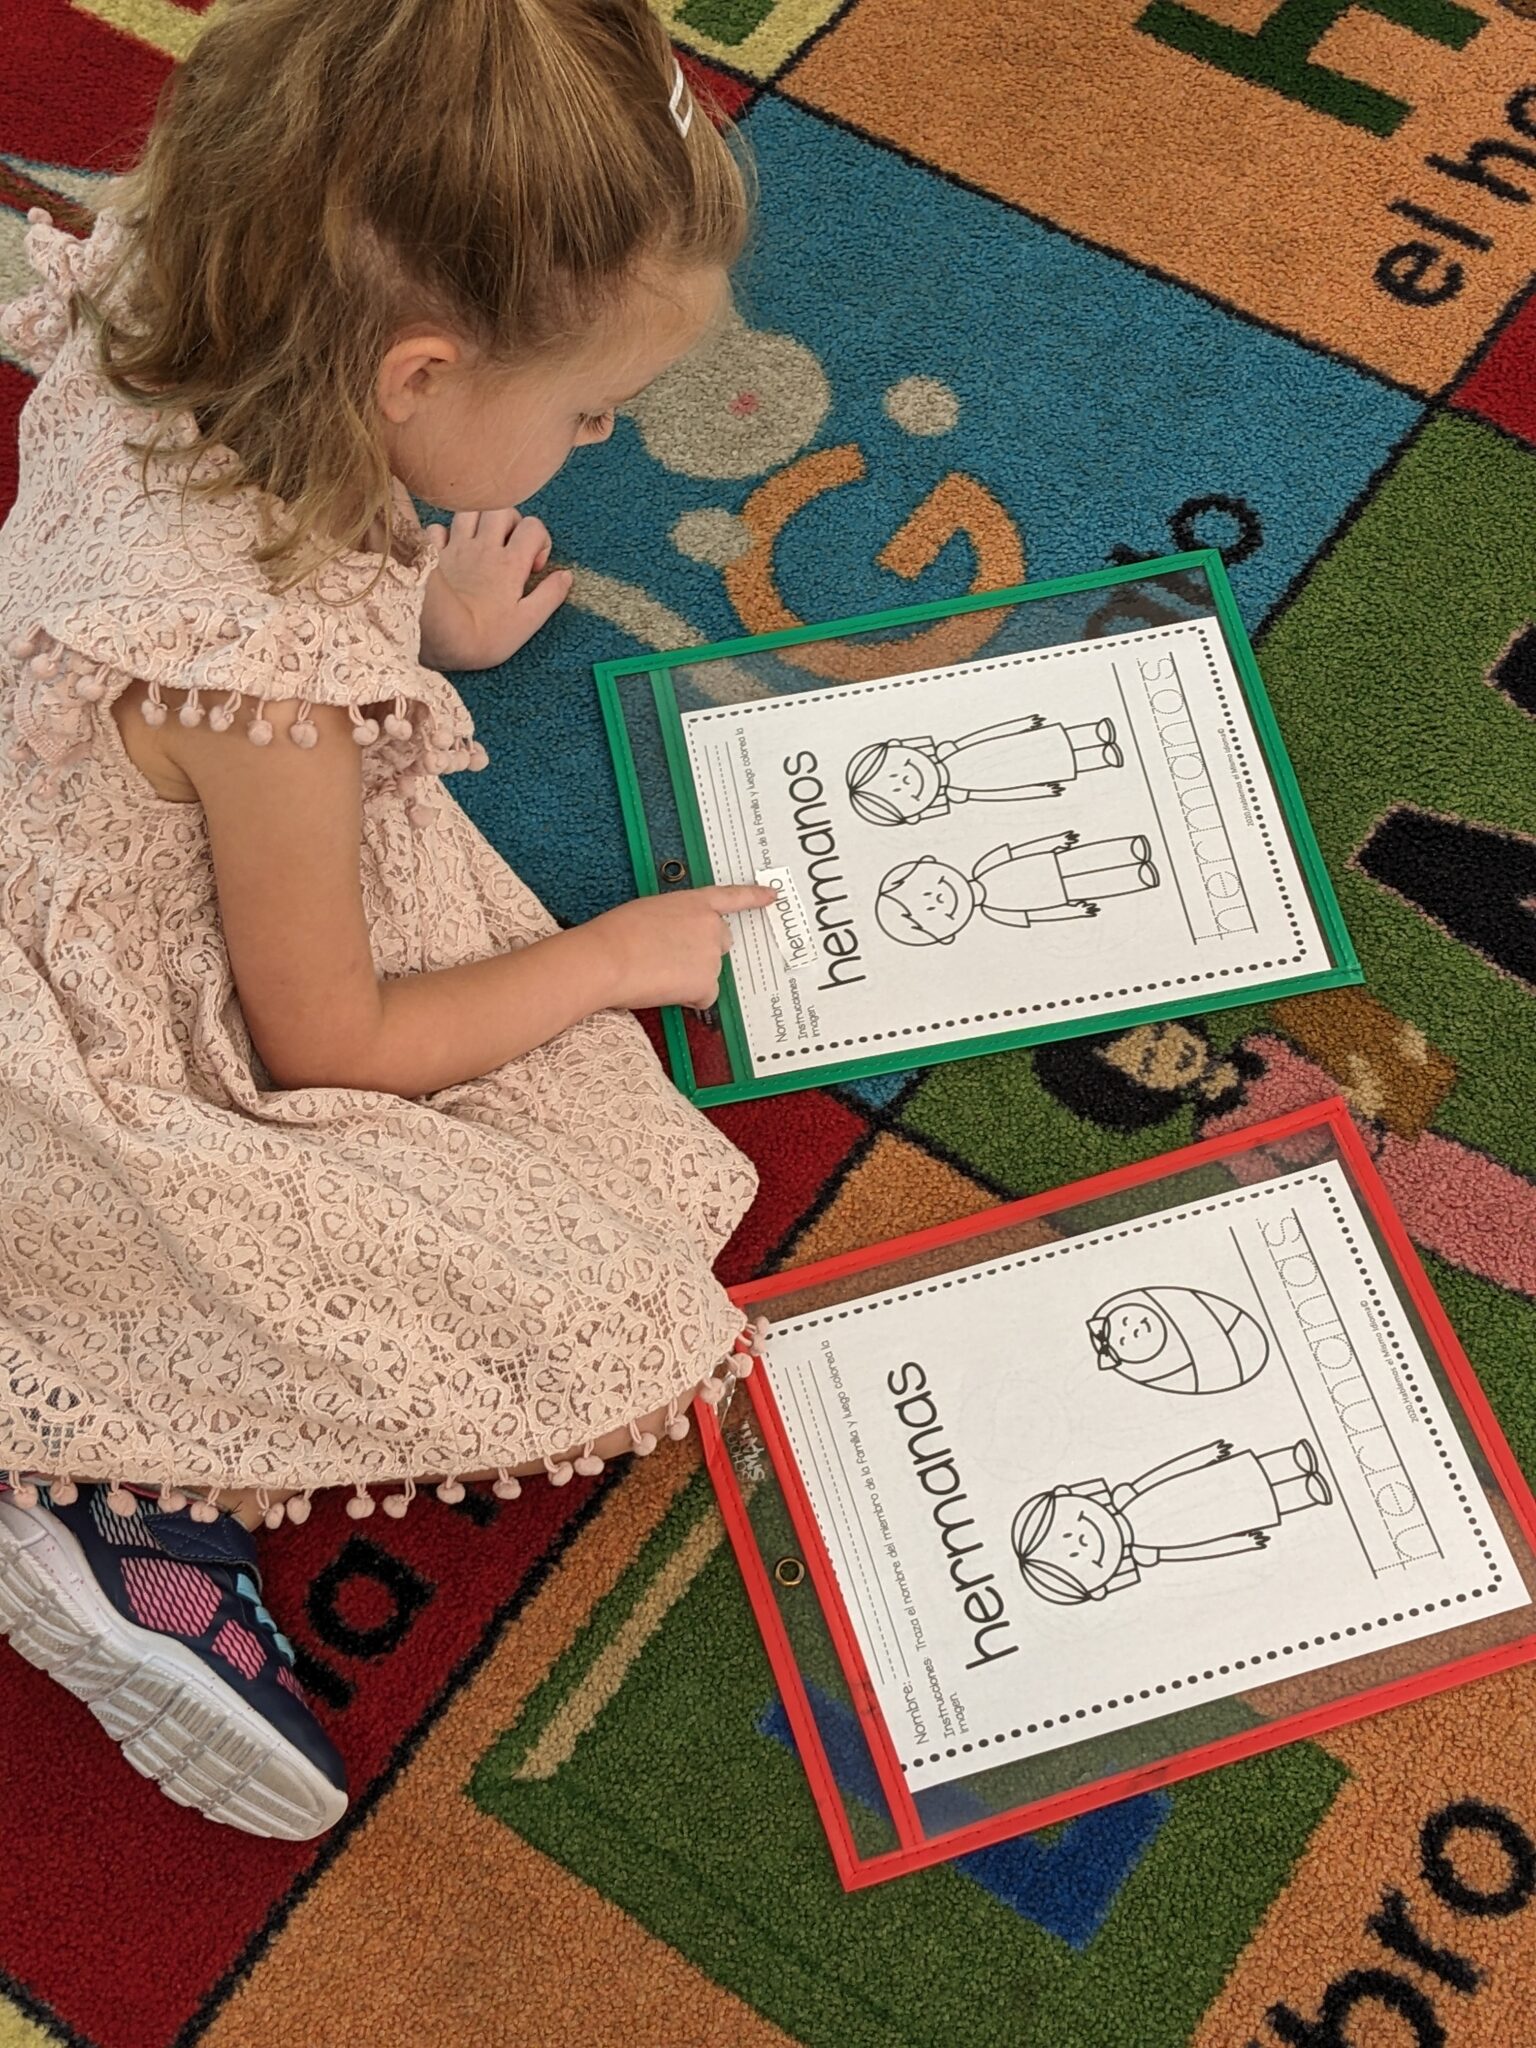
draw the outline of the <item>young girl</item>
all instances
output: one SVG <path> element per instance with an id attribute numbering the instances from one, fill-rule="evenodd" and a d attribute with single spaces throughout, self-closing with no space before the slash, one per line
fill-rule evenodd
<path id="1" fill-rule="evenodd" d="M 770 901 L 769 890 L 717 887 L 639 901 L 562 932 L 468 822 L 438 777 L 486 765 L 463 704 L 439 671 L 501 663 L 551 614 L 568 589 L 541 524 L 514 511 L 717 317 L 747 217 L 738 165 L 691 99 L 646 0 L 230 0 L 170 87 L 144 158 L 83 245 L 35 215 L 27 246 L 42 281 L 6 318 L 5 334 L 41 377 L 21 424 L 21 494 L 0 540 L 0 1159 L 0 1631 L 86 1702 L 133 1762 L 179 1801 L 255 1834 L 311 1837 L 345 1808 L 344 1770 L 291 1675 L 292 1652 L 262 1603 L 251 1529 L 305 1516 L 313 1488 L 351 1486 L 353 1515 L 489 1480 L 502 1498 L 686 1433 L 685 1406 L 739 1343 L 740 1323 L 710 1267 L 755 1191 L 751 1167 L 666 1084 L 630 1008 L 713 1001 L 731 913 Z M 411 495 L 454 510 L 451 527 L 419 528 Z"/>

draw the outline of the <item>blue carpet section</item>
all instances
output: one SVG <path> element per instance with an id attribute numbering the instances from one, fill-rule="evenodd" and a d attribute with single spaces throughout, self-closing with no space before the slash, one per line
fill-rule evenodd
<path id="1" fill-rule="evenodd" d="M 1188 498 L 1220 492 L 1247 500 L 1264 526 L 1263 547 L 1234 570 L 1234 588 L 1250 622 L 1272 603 L 1421 410 L 1415 401 L 1363 375 L 1262 330 L 846 134 L 782 102 L 763 101 L 745 124 L 763 167 L 761 257 L 747 268 L 742 287 L 751 323 L 792 333 L 838 370 L 833 407 L 820 439 L 859 442 L 872 482 L 837 492 L 798 520 L 782 551 L 782 588 L 795 609 L 833 614 L 949 593 L 962 572 L 944 560 L 917 586 L 870 569 L 872 558 L 922 495 L 949 469 L 978 478 L 1022 528 L 1033 581 L 1101 563 L 1116 542 L 1152 554 L 1170 549 L 1169 514 Z M 928 440 L 904 434 L 884 414 L 881 397 L 893 382 L 916 374 L 941 379 L 960 399 L 954 431 Z M 1233 530 L 1215 519 L 1196 538 L 1222 545 Z M 891 247 L 891 223 L 906 224 L 908 252 Z M 816 221 L 818 258 L 807 257 L 805 223 Z M 858 322 L 849 322 L 850 288 L 859 294 Z"/>
<path id="2" fill-rule="evenodd" d="M 1154 1839 L 1172 1805 L 1170 1794 L 1159 1792 L 1136 1797 L 1068 1822 L 1048 1840 L 1028 1835 L 958 1858 L 954 1866 L 1003 1904 L 1077 1950 L 1087 1946 L 1107 1918 L 1122 1887 Z M 878 1813 L 886 1810 L 867 1747 L 851 1710 L 808 1685 L 812 1706 L 836 1781 L 843 1792 Z M 989 1816 L 990 1810 L 961 1784 L 938 1788 L 923 1799 L 924 1822 L 935 1828 L 954 1828 Z M 758 1718 L 758 1732 L 793 1749 L 795 1744 L 783 1706 L 776 1696 Z"/>
<path id="3" fill-rule="evenodd" d="M 976 563 L 970 541 L 957 535 L 914 581 L 877 567 L 875 557 L 944 476 L 959 472 L 982 485 L 1020 536 L 1032 581 L 1095 566 L 1118 545 L 1149 554 L 1188 544 L 1258 542 L 1234 567 L 1234 585 L 1250 624 L 1279 596 L 1419 412 L 1404 395 L 947 183 L 784 103 L 764 100 L 744 123 L 761 168 L 763 200 L 757 247 L 740 275 L 739 302 L 750 328 L 794 337 L 815 358 L 778 407 L 791 416 L 830 364 L 830 406 L 810 446 L 858 446 L 866 477 L 817 497 L 788 523 L 775 554 L 778 592 L 794 614 L 814 619 L 946 596 L 969 586 Z M 495 762 L 489 775 L 456 777 L 454 791 L 500 850 L 560 917 L 585 919 L 633 890 L 590 671 L 593 661 L 644 651 L 623 629 L 568 609 L 505 669 L 460 680 Z M 593 567 L 661 601 L 711 639 L 741 633 L 717 568 L 684 556 L 671 538 L 680 516 L 707 510 L 736 513 L 761 476 L 692 477 L 652 457 L 634 421 L 621 420 L 608 447 L 579 453 L 532 507 L 550 524 L 559 557 Z M 953 426 L 938 434 L 907 431 L 886 414 L 885 393 L 910 378 L 936 379 L 959 403 Z M 802 451 L 776 430 L 771 382 L 764 385 L 763 469 L 779 472 Z M 1244 509 L 1175 516 L 1191 499 L 1238 502 Z M 890 223 L 900 221 L 919 261 L 889 247 Z M 856 283 L 861 317 L 850 326 L 848 292 Z M 816 221 L 817 254 L 807 257 L 806 222 Z"/>
<path id="4" fill-rule="evenodd" d="M 840 1086 L 837 1092 L 848 1099 L 857 1107 L 880 1111 L 888 1108 L 909 1084 L 911 1077 L 908 1073 L 894 1073 L 869 1077 Z"/>
<path id="5" fill-rule="evenodd" d="M 527 649 L 500 669 L 456 678 L 492 762 L 486 771 L 455 776 L 448 786 L 479 828 L 555 915 L 568 922 L 583 921 L 636 892 L 592 671 L 593 663 L 645 651 L 619 630 L 566 606 Z M 573 554 L 572 537 L 561 530 L 562 553 Z"/>

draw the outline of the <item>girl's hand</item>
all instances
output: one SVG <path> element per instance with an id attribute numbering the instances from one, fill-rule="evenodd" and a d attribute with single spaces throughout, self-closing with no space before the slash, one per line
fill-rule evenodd
<path id="1" fill-rule="evenodd" d="M 733 935 L 725 919 L 731 913 L 767 907 L 776 899 L 772 888 L 754 885 L 719 885 L 640 898 L 599 916 L 581 930 L 606 952 L 611 1007 L 629 1009 L 668 1005 L 708 1008 L 717 997 L 723 956 L 730 950 Z"/>
<path id="2" fill-rule="evenodd" d="M 421 625 L 421 660 L 430 667 L 458 670 L 488 668 L 503 662 L 543 625 L 571 590 L 571 572 L 559 569 L 541 577 L 550 553 L 550 535 L 541 521 L 508 508 L 495 511 L 457 513 L 449 528 L 431 524 L 424 531 L 440 557 L 425 587 Z"/>

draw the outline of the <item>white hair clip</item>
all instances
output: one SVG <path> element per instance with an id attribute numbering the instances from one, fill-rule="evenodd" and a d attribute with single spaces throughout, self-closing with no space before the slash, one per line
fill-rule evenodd
<path id="1" fill-rule="evenodd" d="M 674 58 L 674 79 L 669 101 L 669 111 L 681 136 L 687 138 L 694 114 L 694 106 L 680 65 Z"/>

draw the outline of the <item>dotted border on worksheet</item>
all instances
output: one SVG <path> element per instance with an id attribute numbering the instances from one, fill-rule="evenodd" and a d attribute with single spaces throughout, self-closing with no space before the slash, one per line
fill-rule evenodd
<path id="1" fill-rule="evenodd" d="M 1260 1187 L 1210 1198 L 1201 1205 L 1202 1213 L 1290 1192 L 1302 1180 L 1321 1185 L 1377 1314 L 1379 1328 L 1388 1343 L 1490 1570 L 1488 1585 L 1362 1620 L 1343 1629 L 1271 1648 L 1256 1649 L 1246 1657 L 1044 1718 L 902 1762 L 905 1774 L 1076 1723 L 1241 1672 L 1255 1672 L 1306 1650 L 1357 1637 L 1445 1608 L 1469 1604 L 1495 1592 L 1503 1582 L 1478 1514 L 1456 1476 L 1455 1467 L 1359 1247 L 1357 1237 L 1324 1172 L 1313 1170 L 1280 1178 Z M 808 1329 L 953 1288 L 1124 1237 L 1189 1220 L 1189 1210 L 1182 1208 L 1034 1249 L 1006 1260 L 907 1287 L 876 1303 L 852 1303 L 794 1320 L 797 1328 Z M 812 1501 L 824 1545 L 829 1536 Z M 1248 1684 L 1271 1682 L 1279 1673 L 1273 1672 Z"/>
<path id="2" fill-rule="evenodd" d="M 1288 889 L 1243 745 L 1210 645 L 1210 625 L 1204 618 L 1114 637 L 1116 645 L 1128 645 L 1186 633 L 1191 625 L 1198 631 L 1240 777 L 1246 789 L 1255 826 L 1259 831 L 1295 943 L 1301 949 L 1290 956 L 1253 963 L 1241 968 L 1226 967 L 1077 996 L 1027 1004 L 757 1053 L 754 1057 L 762 1064 L 805 1059 L 830 1052 L 891 1042 L 951 1030 L 1083 1007 L 1246 975 L 1301 965 L 1307 959 L 1300 923 Z M 1103 642 L 1047 649 L 961 665 L 968 675 L 1052 658 L 1103 653 Z M 794 693 L 745 705 L 738 704 L 689 713 L 691 724 L 734 718 L 744 712 L 769 713 L 799 705 L 804 693 Z M 843 694 L 853 696 L 903 688 L 954 673 L 952 666 L 846 687 Z"/>

